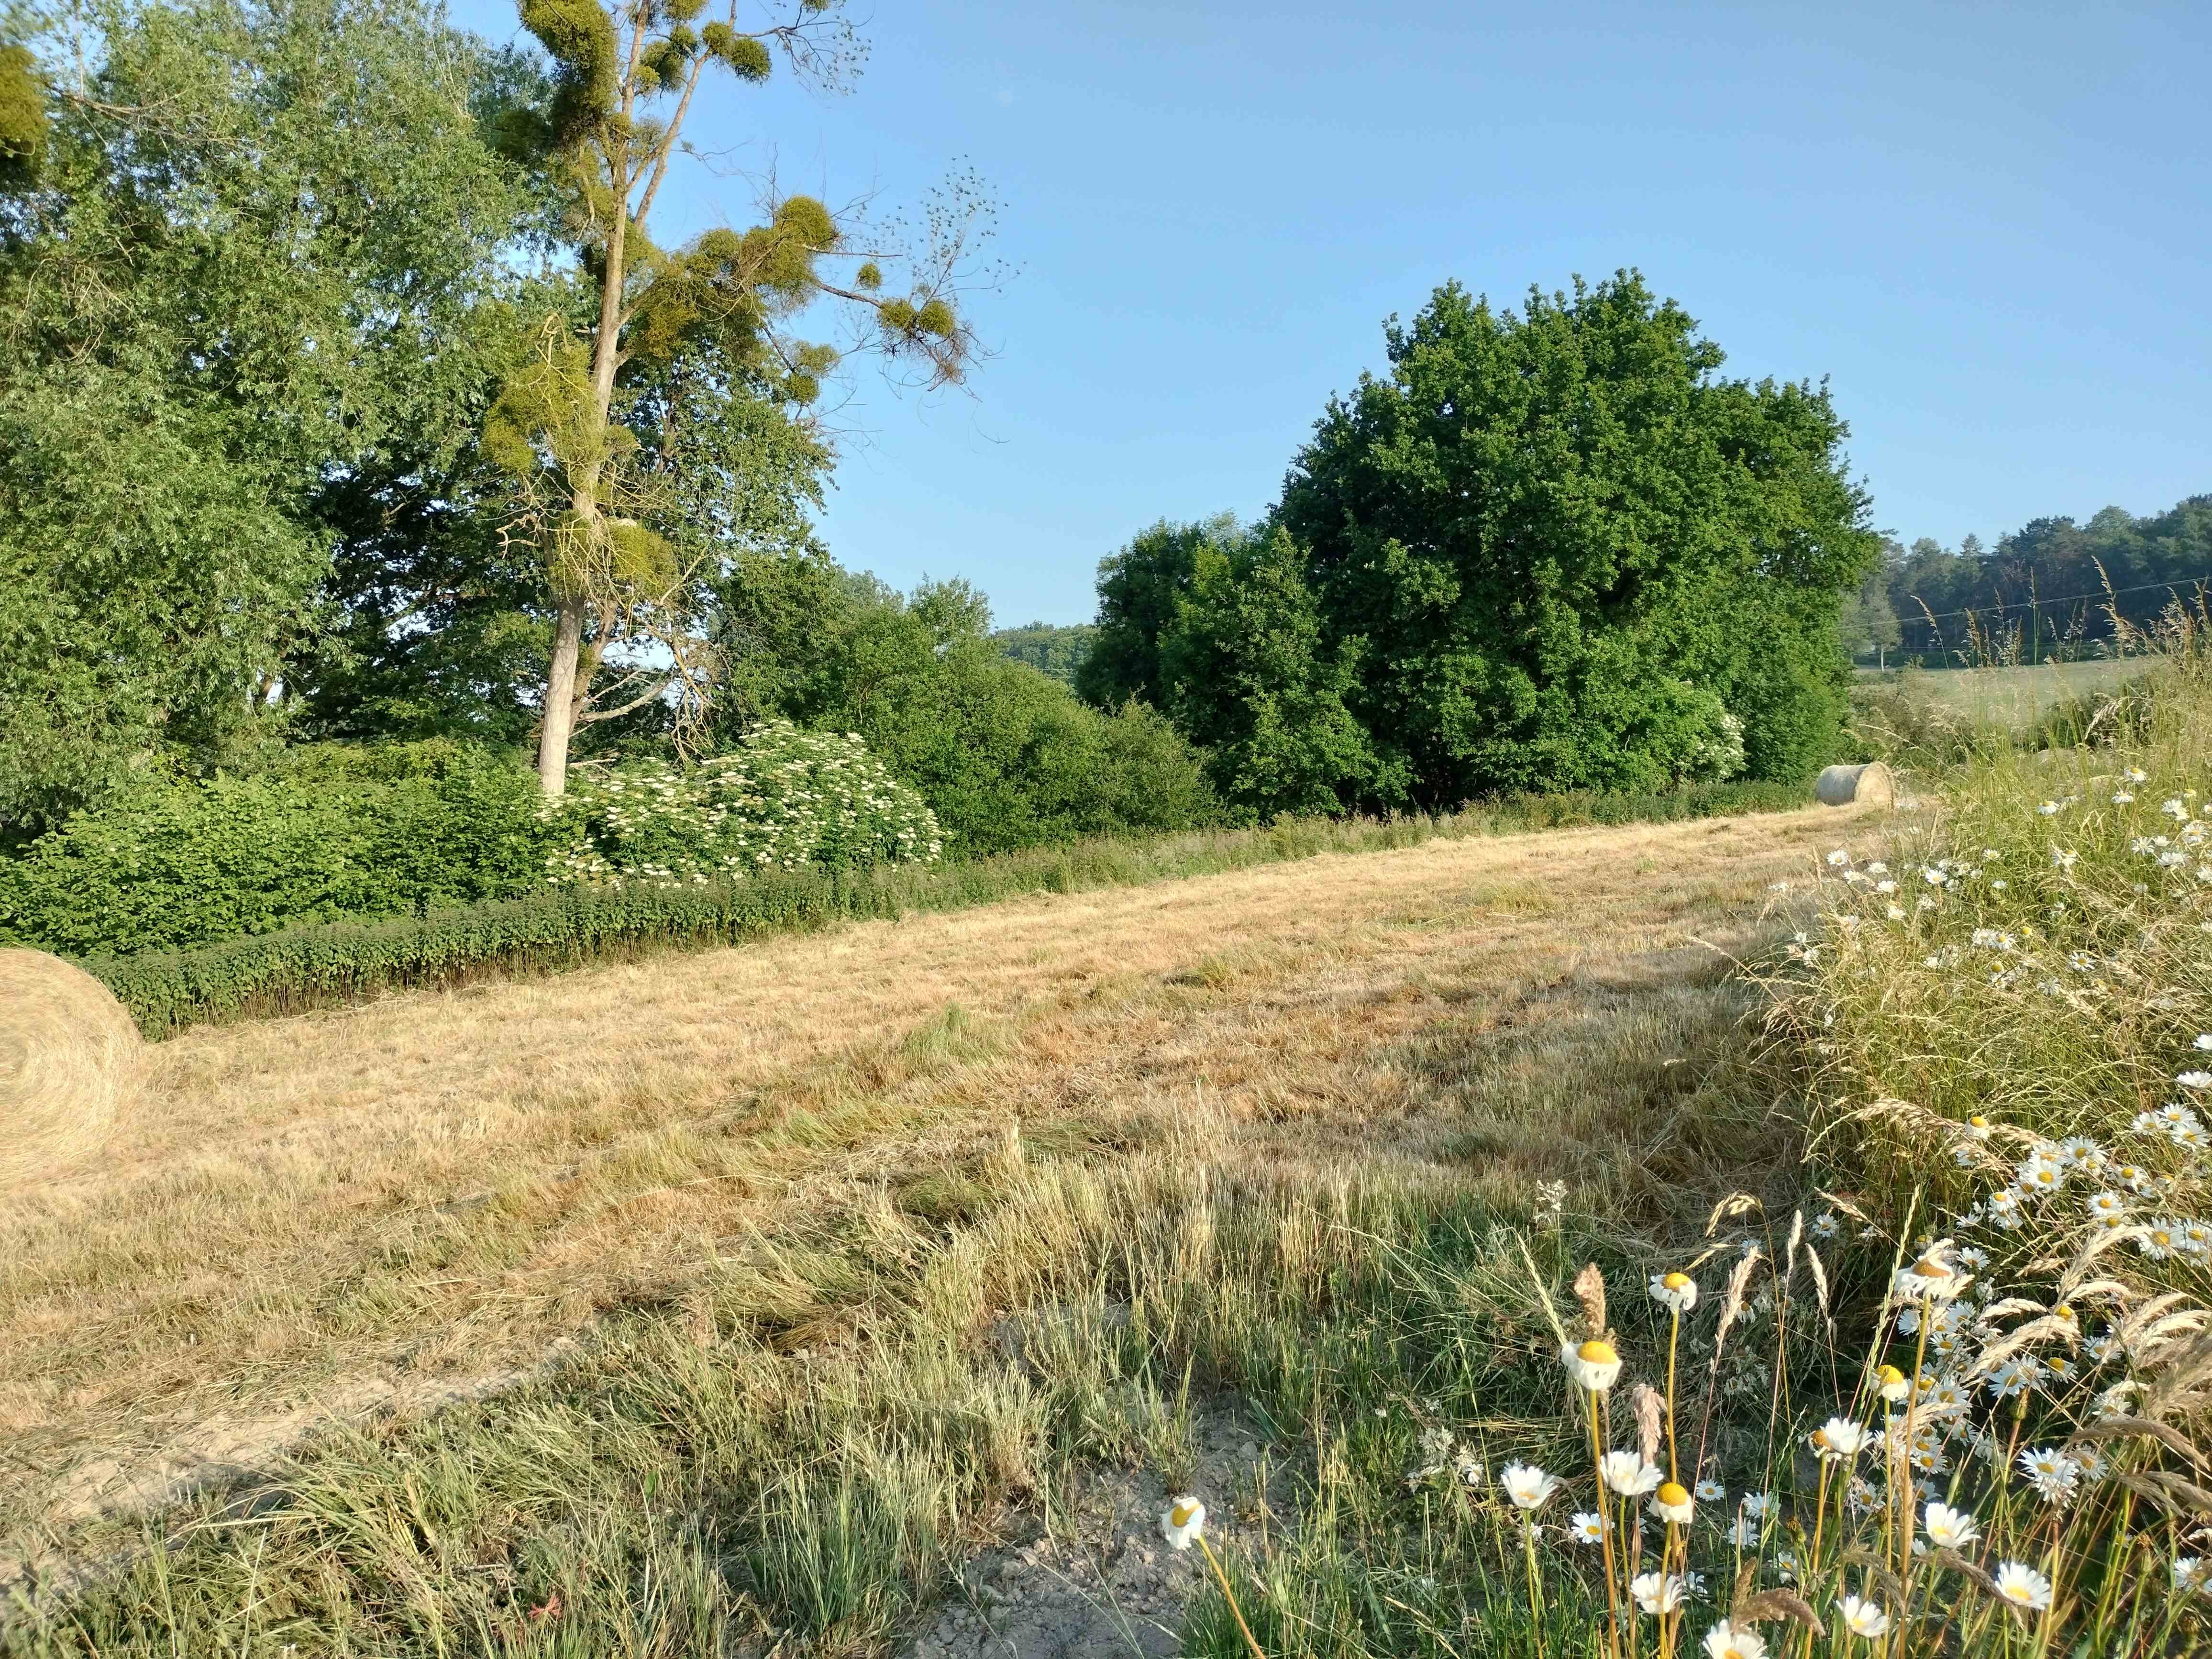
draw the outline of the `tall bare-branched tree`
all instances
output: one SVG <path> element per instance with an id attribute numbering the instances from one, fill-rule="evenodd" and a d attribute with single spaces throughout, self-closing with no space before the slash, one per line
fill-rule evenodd
<path id="1" fill-rule="evenodd" d="M 915 247 L 883 248 L 812 197 L 771 195 L 763 222 L 744 230 L 717 227 L 679 249 L 657 246 L 647 228 L 701 89 L 714 75 L 759 84 L 781 57 L 789 70 L 821 87 L 848 84 L 862 53 L 841 0 L 797 0 L 750 27 L 735 0 L 722 17 L 699 24 L 707 0 L 521 0 L 521 20 L 554 60 L 556 94 L 531 139 L 553 159 L 568 204 L 568 228 L 596 304 L 587 325 L 549 316 L 523 368 L 508 381 L 487 423 L 487 449 L 519 481 L 524 505 L 514 523 L 544 557 L 556 620 L 543 703 L 538 773 L 547 794 L 562 793 L 575 729 L 665 696 L 696 712 L 711 684 L 713 665 L 686 621 L 692 564 L 655 524 L 680 454 L 643 446 L 624 418 L 627 387 L 681 366 L 732 398 L 763 393 L 810 404 L 841 353 L 791 334 L 799 313 L 826 298 L 856 311 L 866 342 L 936 386 L 959 380 L 975 350 L 953 291 L 985 204 L 970 187 L 956 187 Z M 617 675 L 602 707 L 592 692 L 611 647 L 650 641 L 661 647 Z M 888 292 L 884 268 L 895 254 L 906 261 L 903 292 Z"/>

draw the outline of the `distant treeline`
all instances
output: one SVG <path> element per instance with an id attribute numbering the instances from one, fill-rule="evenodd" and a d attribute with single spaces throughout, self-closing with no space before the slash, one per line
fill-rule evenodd
<path id="1" fill-rule="evenodd" d="M 1097 625 L 1091 623 L 1054 625 L 1038 621 L 1022 626 L 999 629 L 990 636 L 1009 659 L 1023 662 L 1064 684 L 1073 685 L 1079 668 L 1097 633 Z"/>
<path id="2" fill-rule="evenodd" d="M 1887 540 L 1882 566 L 1844 608 L 1845 644 L 1856 654 L 1933 660 L 1996 656 L 2030 660 L 2091 654 L 2111 647 L 2118 617 L 2132 625 L 2145 625 L 2177 598 L 2188 602 L 2212 576 L 2212 494 L 2186 499 L 2164 513 L 2138 517 L 2110 505 L 2081 523 L 2068 517 L 2038 518 L 1987 549 L 1971 534 L 1955 550 L 1923 537 L 1909 545 Z"/>

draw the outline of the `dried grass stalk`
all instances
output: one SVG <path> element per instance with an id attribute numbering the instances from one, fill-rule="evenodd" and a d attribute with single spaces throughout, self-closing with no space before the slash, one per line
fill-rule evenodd
<path id="1" fill-rule="evenodd" d="M 1582 1307 L 1590 1335 L 1601 1338 L 1607 1330 L 1606 1291 L 1602 1273 L 1595 1262 L 1585 1264 L 1572 1283 L 1572 1290 Z"/>
<path id="2" fill-rule="evenodd" d="M 1638 1430 L 1641 1455 L 1648 1464 L 1656 1462 L 1662 1433 L 1664 1406 L 1663 1397 L 1647 1383 L 1639 1382 L 1631 1389 L 1630 1399 L 1631 1412 Z"/>

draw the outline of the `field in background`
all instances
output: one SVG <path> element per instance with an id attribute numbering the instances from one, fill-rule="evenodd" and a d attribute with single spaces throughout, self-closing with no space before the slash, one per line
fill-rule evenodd
<path id="1" fill-rule="evenodd" d="M 388 1405 L 400 1412 L 523 1379 L 551 1352 L 615 1316 L 710 1348 L 726 1340 L 798 1351 L 853 1340 L 867 1285 L 811 1284 L 823 1238 L 888 1204 L 919 1225 L 957 1220 L 988 1194 L 982 1175 L 1013 1131 L 1029 1164 L 1120 1163 L 1143 1148 L 1205 1143 L 1200 1164 L 1295 1192 L 1437 1179 L 1524 1217 L 1540 1180 L 1569 1181 L 1577 1206 L 1633 1224 L 1701 1213 L 1711 1169 L 1743 1173 L 1744 1124 L 1665 1106 L 1695 1096 L 1747 1002 L 1727 955 L 1760 937 L 1771 883 L 1808 870 L 1839 819 L 1818 812 L 1451 842 L 984 908 L 441 994 L 413 993 L 357 1010 L 198 1030 L 157 1047 L 153 1097 L 102 1168 L 0 1221 L 0 1420 L 12 1449 L 4 1510 L 18 1557 L 51 1554 L 56 1525 L 160 1495 L 173 1482 L 263 1466 L 321 1416 Z M 799 1286 L 764 1328 L 758 1312 L 779 1284 Z M 742 1321 L 715 1310 L 734 1293 L 753 1310 Z"/>
<path id="2" fill-rule="evenodd" d="M 1857 680 L 1862 686 L 1895 686 L 1905 694 L 1919 697 L 1955 719 L 2014 731 L 2027 726 L 2054 707 L 2094 692 L 2112 690 L 2129 679 L 2142 677 L 2153 665 L 2141 657 L 2129 657 L 2031 665 L 1949 669 L 1861 670 Z"/>

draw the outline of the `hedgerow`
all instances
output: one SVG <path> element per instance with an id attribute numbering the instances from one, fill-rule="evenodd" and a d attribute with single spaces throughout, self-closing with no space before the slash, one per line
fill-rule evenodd
<path id="1" fill-rule="evenodd" d="M 1079 890 L 1222 872 L 1318 855 L 1417 845 L 1425 841 L 1574 826 L 1662 821 L 1802 805 L 1801 787 L 1724 783 L 1648 796 L 1573 794 L 1516 798 L 1474 805 L 1455 815 L 1375 821 L 1284 820 L 1265 830 L 1204 831 L 1150 838 L 1108 837 L 939 866 L 912 863 L 831 869 L 817 863 L 739 878 L 660 878 L 584 884 L 428 914 L 301 927 L 187 949 L 84 957 L 83 965 L 112 988 L 150 1037 L 205 1021 L 348 1003 L 400 988 L 454 985 L 483 976 L 564 969 L 640 951 L 732 944 L 765 933 L 823 927 L 839 921 L 951 909 L 1028 893 Z"/>
<path id="2" fill-rule="evenodd" d="M 581 769 L 565 798 L 545 802 L 533 775 L 508 757 L 464 743 L 307 746 L 256 778 L 155 784 L 73 818 L 0 866 L 0 941 L 84 956 L 185 950 L 322 924 L 384 939 L 374 925 L 528 898 L 548 887 L 614 879 L 710 881 L 768 868 L 855 869 L 877 862 L 934 860 L 940 848 L 930 809 L 850 734 L 811 733 L 772 721 L 738 736 L 729 753 L 679 771 L 653 759 Z M 428 937 L 477 937 L 480 926 L 462 915 L 428 927 Z"/>

